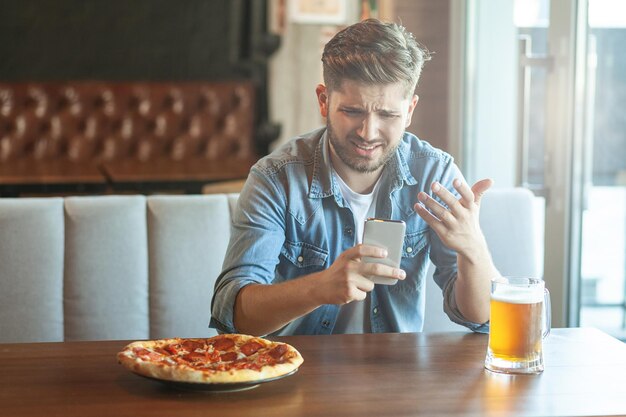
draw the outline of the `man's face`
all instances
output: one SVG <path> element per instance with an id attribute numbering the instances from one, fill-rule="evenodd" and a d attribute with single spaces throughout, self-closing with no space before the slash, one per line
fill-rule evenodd
<path id="1" fill-rule="evenodd" d="M 390 159 L 398 146 L 406 127 L 410 124 L 412 114 L 418 99 L 416 95 L 406 97 L 406 86 L 401 83 L 374 85 L 345 80 L 338 90 L 328 91 L 322 84 L 316 89 L 321 115 L 327 118 L 327 127 L 332 153 L 335 157 L 333 162 L 343 164 L 342 168 L 361 173 L 377 172 Z"/>

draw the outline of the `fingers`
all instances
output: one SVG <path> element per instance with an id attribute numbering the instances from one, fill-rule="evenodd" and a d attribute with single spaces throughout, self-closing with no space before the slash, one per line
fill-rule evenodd
<path id="1" fill-rule="evenodd" d="M 461 201 L 459 201 L 455 195 L 436 181 L 431 185 L 431 189 L 436 196 L 448 207 L 447 209 L 432 198 L 428 198 L 428 194 L 422 193 L 418 194 L 418 199 L 423 202 L 434 215 L 442 221 L 446 222 L 445 216 L 448 211 L 452 213 L 455 217 L 458 216 L 463 208 L 468 208 L 474 200 L 473 194 L 470 188 L 463 182 L 458 179 L 454 179 L 453 185 L 461 195 Z"/>
<path id="2" fill-rule="evenodd" d="M 363 298 L 358 298 L 357 296 L 357 299 L 364 299 L 366 295 L 366 293 L 370 292 L 374 289 L 375 285 L 375 283 L 369 279 L 363 279 L 365 280 L 360 280 L 356 283 L 356 287 L 361 293 L 362 291 Z"/>
<path id="3" fill-rule="evenodd" d="M 354 275 L 349 279 L 342 283 L 336 281 L 336 285 L 333 290 L 335 293 L 330 303 L 341 305 L 356 301 L 360 301 L 365 299 L 368 292 L 371 292 L 374 288 L 375 284 L 370 280 L 362 276 Z"/>
<path id="4" fill-rule="evenodd" d="M 416 203 L 414 206 L 414 209 L 419 216 L 438 234 L 443 233 L 445 229 L 445 227 L 442 222 L 429 211 L 425 206 L 420 203 Z"/>
<path id="5" fill-rule="evenodd" d="M 443 229 L 443 225 L 439 219 L 434 215 L 422 204 L 427 200 L 433 200 L 425 193 L 421 193 L 417 195 L 419 199 L 422 203 L 416 203 L 413 207 L 413 209 L 436 233 Z M 425 197 L 421 195 L 425 194 Z M 423 200 L 424 197 L 426 200 Z"/>
<path id="6" fill-rule="evenodd" d="M 401 280 L 406 277 L 405 271 L 382 263 L 387 254 L 387 249 L 374 246 L 360 244 L 346 250 L 333 263 L 330 268 L 320 274 L 322 283 L 327 289 L 329 295 L 328 303 L 340 305 L 365 299 L 367 293 L 374 289 L 375 284 L 369 277 L 377 276 Z"/>
<path id="7" fill-rule="evenodd" d="M 404 270 L 382 263 L 383 259 L 387 257 L 387 250 L 375 246 L 360 244 L 347 250 L 343 254 L 351 261 L 348 268 L 357 274 L 358 276 L 366 278 L 370 276 L 379 276 L 403 280 L 407 276 Z M 373 287 L 373 282 L 371 288 L 364 288 L 359 284 L 356 285 L 363 291 L 370 291 Z M 365 262 L 361 262 L 364 258 L 368 258 Z M 367 279 L 368 285 L 372 280 Z M 379 258 L 381 262 L 376 262 Z"/>
<path id="8" fill-rule="evenodd" d="M 472 190 L 467 183 L 457 178 L 453 181 L 453 185 L 455 189 L 460 193 L 461 198 L 460 202 L 464 207 L 469 208 L 471 204 L 475 202 L 475 196 Z"/>
<path id="9" fill-rule="evenodd" d="M 468 209 L 475 200 L 475 196 L 474 189 L 469 187 L 467 183 L 456 177 L 452 183 L 453 187 L 457 190 L 461 198 L 460 200 L 448 190 L 437 182 L 433 183 L 431 188 L 436 195 L 447 205 L 452 213 L 456 215 L 461 208 L 459 204 Z M 484 184 L 478 188 L 479 192 L 486 185 Z M 485 189 L 490 188 L 488 184 Z"/>
<path id="10" fill-rule="evenodd" d="M 450 225 L 455 222 L 454 216 L 443 206 L 434 199 L 424 192 L 420 192 L 418 195 L 418 199 L 422 204 L 416 204 L 415 209 L 427 222 L 432 217 L 434 217 L 433 221 L 441 222 Z M 435 183 L 439 187 L 437 193 L 443 195 L 447 193 L 444 198 L 450 201 L 450 196 L 452 199 L 452 209 L 453 213 L 458 211 L 455 206 L 459 203 L 450 192 L 442 187 Z M 426 213 L 420 212 L 419 207 L 424 208 L 423 205 L 427 209 L 426 212 L 429 212 L 430 216 L 425 217 Z M 431 226 L 433 225 L 429 222 Z"/>
<path id="11" fill-rule="evenodd" d="M 373 276 L 378 276 L 387 278 L 400 279 L 400 280 L 405 279 L 406 275 L 404 270 L 380 263 L 373 262 L 363 263 L 360 269 L 360 274 L 366 277 Z"/>
<path id="12" fill-rule="evenodd" d="M 461 197 L 460 199 L 438 182 L 434 182 L 431 187 L 433 194 L 437 196 L 448 208 L 440 204 L 426 193 L 421 191 L 418 195 L 419 203 L 414 206 L 415 211 L 430 225 L 433 230 L 439 234 L 444 232 L 446 228 L 453 228 L 457 226 L 457 223 L 467 217 L 468 209 L 471 211 L 475 202 L 475 195 L 473 189 L 470 188 L 467 183 L 458 178 L 453 181 L 453 185 Z M 489 181 L 485 180 L 476 188 L 480 192 L 489 188 Z"/>
<path id="13" fill-rule="evenodd" d="M 475 196 L 474 201 L 476 204 L 480 204 L 480 201 L 485 192 L 493 185 L 493 180 L 488 178 L 487 179 L 483 179 L 475 183 L 472 187 L 472 192 L 473 192 Z"/>
<path id="14" fill-rule="evenodd" d="M 356 259 L 364 257 L 383 258 L 387 257 L 387 249 L 369 245 L 359 244 L 345 251 L 343 254 L 350 259 Z"/>
<path id="15" fill-rule="evenodd" d="M 493 185 L 493 180 L 489 179 L 483 179 L 477 182 L 470 188 L 468 184 L 460 179 L 456 178 L 453 182 L 453 186 L 458 192 L 461 197 L 460 201 L 453 193 L 437 182 L 432 183 L 431 189 L 436 196 L 448 207 L 448 209 L 455 217 L 458 216 L 463 207 L 470 208 L 472 204 L 479 204 L 483 194 Z M 446 209 L 436 201 L 428 196 L 428 194 L 421 192 L 418 197 L 434 215 L 442 221 L 444 220 Z"/>
<path id="16" fill-rule="evenodd" d="M 418 194 L 418 203 L 414 205 L 414 210 L 431 228 L 438 236 L 444 244 L 460 253 L 464 253 L 482 237 L 478 220 L 481 199 L 483 195 L 493 184 L 492 179 L 484 179 L 477 182 L 471 187 L 461 179 L 457 178 L 453 182 L 453 187 L 460 194 L 460 199 L 435 181 L 431 188 L 433 192 L 448 208 L 439 203 L 423 191 Z"/>
<path id="17" fill-rule="evenodd" d="M 448 207 L 453 213 L 457 210 L 458 202 L 457 197 L 439 183 L 435 182 L 431 185 L 431 189 L 435 195 L 441 199 Z M 441 205 L 441 209 L 445 211 L 446 209 Z M 438 204 L 434 199 L 433 202 Z M 437 215 L 437 213 L 434 214 Z"/>
<path id="18" fill-rule="evenodd" d="M 370 260 L 366 262 L 360 263 L 358 267 L 358 273 L 363 276 L 380 276 L 398 279 L 403 279 L 407 276 L 404 270 L 375 261 Z M 368 258 L 383 259 L 387 257 L 387 250 L 375 246 L 359 244 L 344 253 L 352 252 L 356 254 L 355 258 Z"/>

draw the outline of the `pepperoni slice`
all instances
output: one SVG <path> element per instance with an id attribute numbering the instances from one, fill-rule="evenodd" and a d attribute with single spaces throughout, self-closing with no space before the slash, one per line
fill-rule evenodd
<path id="1" fill-rule="evenodd" d="M 163 359 L 163 356 L 160 354 L 149 350 L 144 348 L 134 348 L 133 350 L 136 355 L 140 358 L 145 360 L 149 359 L 150 360 L 158 360 Z"/>
<path id="2" fill-rule="evenodd" d="M 219 339 L 213 343 L 214 350 L 215 349 L 220 351 L 224 351 L 227 350 L 235 345 L 235 343 L 232 339 L 225 337 L 220 339 Z"/>
<path id="3" fill-rule="evenodd" d="M 133 347 L 133 352 L 138 356 L 145 356 L 149 354 L 150 352 L 150 351 L 144 348 L 140 347 L 135 347 L 134 349 Z"/>
<path id="4" fill-rule="evenodd" d="M 236 360 L 238 356 L 236 352 L 228 352 L 220 355 L 220 360 L 223 362 L 231 362 Z"/>
<path id="5" fill-rule="evenodd" d="M 204 360 L 206 359 L 206 355 L 205 353 L 195 352 L 191 352 L 182 357 L 187 361 L 192 362 L 194 362 L 200 360 Z"/>
<path id="6" fill-rule="evenodd" d="M 170 353 L 170 354 L 177 355 L 182 349 L 182 347 L 178 344 L 172 344 L 164 347 L 164 349 Z"/>
<path id="7" fill-rule="evenodd" d="M 165 356 L 169 356 L 171 354 L 168 351 L 160 347 L 156 347 L 155 349 L 154 347 L 154 351 L 161 354 Z"/>
<path id="8" fill-rule="evenodd" d="M 182 347 L 186 350 L 190 352 L 192 352 L 196 350 L 197 349 L 201 349 L 204 347 L 202 343 L 195 341 L 187 340 L 182 343 Z"/>
<path id="9" fill-rule="evenodd" d="M 278 345 L 270 351 L 268 353 L 273 359 L 277 360 L 285 354 L 288 350 L 288 349 L 286 345 Z"/>
<path id="10" fill-rule="evenodd" d="M 260 349 L 263 347 L 260 343 L 253 341 L 251 341 L 241 346 L 240 350 L 244 355 L 249 356 L 255 353 Z"/>

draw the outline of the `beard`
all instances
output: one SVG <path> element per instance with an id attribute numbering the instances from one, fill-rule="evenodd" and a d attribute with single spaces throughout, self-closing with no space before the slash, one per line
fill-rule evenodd
<path id="1" fill-rule="evenodd" d="M 355 171 L 361 173 L 369 173 L 377 171 L 381 168 L 392 158 L 400 144 L 400 140 L 397 141 L 395 145 L 389 145 L 388 140 L 379 140 L 374 143 L 382 145 L 382 154 L 379 158 L 372 159 L 355 154 L 352 149 L 354 145 L 351 143 L 366 144 L 358 135 L 353 134 L 349 134 L 343 141 L 338 138 L 329 119 L 327 119 L 327 132 L 330 144 L 339 158 L 346 166 Z"/>

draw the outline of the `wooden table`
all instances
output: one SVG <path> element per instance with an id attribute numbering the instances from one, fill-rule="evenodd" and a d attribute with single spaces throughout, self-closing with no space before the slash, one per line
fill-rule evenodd
<path id="1" fill-rule="evenodd" d="M 456 415 L 495 416 L 626 415 L 626 345 L 595 329 L 555 329 L 545 343 L 546 369 L 543 374 L 534 376 L 512 376 L 493 374 L 482 368 L 488 336 L 464 333 L 303 336 L 280 338 L 299 349 L 306 360 L 297 374 L 244 391 L 225 394 L 179 391 L 129 373 L 115 362 L 115 353 L 127 343 L 122 341 L 12 344 L 0 345 L 0 415 L 5 416 L 204 416 L 415 416 Z"/>

